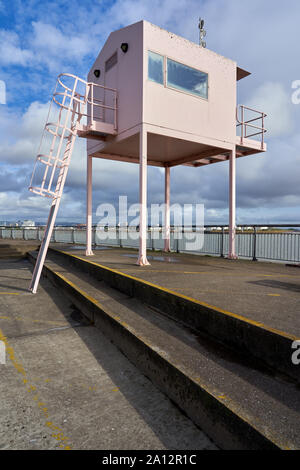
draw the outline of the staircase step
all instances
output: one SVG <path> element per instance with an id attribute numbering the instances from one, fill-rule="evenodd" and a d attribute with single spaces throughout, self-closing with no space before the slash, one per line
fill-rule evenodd
<path id="1" fill-rule="evenodd" d="M 223 449 L 300 449 L 300 400 L 299 391 L 294 383 L 272 375 L 271 371 L 262 368 L 231 351 L 205 335 L 201 335 L 164 315 L 133 297 L 129 296 L 86 274 L 79 268 L 69 264 L 59 255 L 51 251 L 44 266 L 43 274 L 47 276 L 69 296 L 74 304 L 147 376 Z M 28 253 L 29 258 L 33 264 L 37 253 Z"/>
<path id="2" fill-rule="evenodd" d="M 269 327 L 263 324 L 240 315 L 220 309 L 157 285 L 92 261 L 88 258 L 75 255 L 71 253 L 55 249 L 51 246 L 50 251 L 60 256 L 65 262 L 74 266 L 98 280 L 102 280 L 112 287 L 155 308 L 174 319 L 202 333 L 207 334 L 237 352 L 260 362 L 273 370 L 286 375 L 300 384 L 300 367 L 293 364 L 291 359 L 293 342 L 299 338 L 295 336 Z"/>
<path id="3" fill-rule="evenodd" d="M 21 259 L 26 257 L 28 249 L 31 250 L 35 248 L 34 246 L 22 245 L 17 245 L 17 243 L 11 244 L 1 243 L 0 246 L 0 259 Z"/>

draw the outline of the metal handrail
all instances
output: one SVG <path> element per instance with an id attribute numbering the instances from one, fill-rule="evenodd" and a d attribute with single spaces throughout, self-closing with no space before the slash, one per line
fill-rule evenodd
<path id="1" fill-rule="evenodd" d="M 300 230 L 296 231 L 280 231 L 260 230 L 269 227 L 273 229 L 280 228 L 287 228 L 291 229 L 300 228 L 300 224 L 269 224 L 239 224 L 237 228 L 247 228 L 244 232 L 236 230 L 237 252 L 240 257 L 251 258 L 255 261 L 262 259 L 283 262 L 300 263 Z M 197 253 L 225 257 L 228 252 L 228 225 L 216 225 L 206 225 L 204 230 L 200 227 L 190 226 L 189 230 L 194 232 L 195 235 L 200 232 L 195 232 L 199 227 L 204 232 L 205 242 L 202 249 Z M 95 238 L 94 245 L 119 246 L 124 248 L 138 245 L 126 244 L 126 237 L 120 237 L 119 234 L 128 232 L 128 237 L 131 232 L 136 230 L 136 226 L 101 226 L 97 225 L 93 227 L 94 233 L 97 230 L 111 231 L 116 233 L 115 241 L 111 243 L 109 234 L 107 240 L 103 240 Z M 46 226 L 22 227 L 0 226 L 0 239 L 10 238 L 14 240 L 17 231 L 22 233 L 22 237 L 17 237 L 27 240 L 30 233 L 30 239 L 42 241 Z M 84 243 L 82 236 L 77 238 L 77 234 L 86 232 L 86 227 L 79 227 L 56 226 L 54 230 L 53 242 L 81 244 L 80 245 Z M 171 226 L 171 247 L 174 251 L 185 252 L 184 242 L 179 248 L 176 242 L 176 233 L 184 233 L 181 227 L 177 227 Z M 152 250 L 161 250 L 160 237 L 156 245 L 155 239 L 151 234 L 155 232 L 149 226 L 149 239 L 152 240 Z M 39 188 L 34 188 L 35 193 L 50 197 Z M 163 230 L 161 226 L 154 229 Z M 70 232 L 72 235 L 69 239 Z"/>
<path id="2" fill-rule="evenodd" d="M 264 149 L 264 135 L 267 131 L 264 126 L 264 120 L 267 115 L 263 112 L 254 109 L 244 105 L 239 105 L 236 109 L 236 113 L 237 127 L 241 127 L 241 143 L 243 146 L 243 141 L 244 139 L 253 137 L 257 135 L 261 135 L 261 148 Z M 247 120 L 245 120 L 245 110 L 258 114 L 258 116 Z M 257 129 L 258 131 L 251 134 L 247 134 L 247 128 Z M 258 121 L 261 120 L 261 126 L 252 124 L 254 122 Z M 239 116 L 240 113 L 241 119 Z"/>
<path id="3" fill-rule="evenodd" d="M 63 73 L 58 76 L 49 109 L 46 122 L 42 136 L 30 183 L 29 190 L 38 194 L 49 197 L 55 198 L 57 194 L 61 195 L 61 181 L 63 181 L 63 175 L 69 164 L 72 152 L 74 140 L 79 130 L 82 126 L 81 119 L 86 117 L 88 126 L 83 126 L 92 129 L 96 121 L 106 122 L 104 114 L 106 110 L 113 114 L 110 120 L 116 132 L 117 128 L 117 90 L 106 86 L 87 81 L 70 73 Z M 44 164 L 44 170 L 40 185 L 34 184 L 34 178 L 37 173 L 38 165 L 40 163 Z M 99 97 L 95 97 L 95 90 L 101 89 L 105 95 Z M 52 136 L 48 146 L 48 142 L 45 138 L 48 133 Z M 55 111 L 56 115 L 53 119 L 51 116 L 51 110 Z M 106 105 L 107 92 L 109 92 L 109 101 Z M 67 78 L 71 78 L 71 83 L 65 83 Z M 48 147 L 46 151 L 41 150 L 44 145 Z M 100 112 L 95 113 L 95 109 L 100 109 Z M 62 170 L 61 174 L 56 170 Z M 55 185 L 56 189 L 52 190 Z"/>
<path id="4" fill-rule="evenodd" d="M 106 109 L 110 110 L 114 112 L 114 125 L 115 131 L 117 128 L 117 90 L 103 85 L 97 84 L 93 82 L 88 82 L 72 74 L 68 73 L 63 73 L 58 76 L 57 81 L 67 92 L 54 92 L 53 97 L 53 101 L 62 108 L 68 109 L 60 103 L 60 102 L 54 98 L 59 95 L 67 97 L 71 97 L 68 92 L 72 93 L 73 90 L 66 85 L 62 80 L 61 77 L 69 77 L 75 79 L 85 85 L 86 91 L 84 95 L 80 93 L 76 92 L 75 96 L 73 97 L 73 101 L 75 101 L 79 104 L 85 105 L 89 104 L 91 107 L 91 113 L 86 112 L 86 113 L 75 111 L 76 114 L 80 114 L 82 116 L 91 117 L 91 121 L 95 120 L 94 119 L 94 106 L 98 107 L 102 109 Z M 113 93 L 113 97 L 114 105 L 112 106 L 107 105 L 103 104 L 103 100 L 100 100 L 94 97 L 94 87 L 95 87 L 104 91 L 108 91 Z M 96 119 L 104 120 L 103 114 L 101 118 Z"/>

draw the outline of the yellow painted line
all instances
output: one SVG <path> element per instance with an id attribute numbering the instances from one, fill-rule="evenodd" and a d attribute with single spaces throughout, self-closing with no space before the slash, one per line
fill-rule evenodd
<path id="1" fill-rule="evenodd" d="M 20 295 L 20 293 L 10 292 L 0 292 L 0 295 Z"/>
<path id="2" fill-rule="evenodd" d="M 85 259 L 67 252 L 58 250 L 52 248 L 52 250 L 80 260 L 92 265 L 99 267 L 110 272 L 139 282 L 162 291 L 187 300 L 216 311 L 222 314 L 242 321 L 265 330 L 279 335 L 293 341 L 300 339 L 295 336 L 274 328 L 268 326 L 260 322 L 255 321 L 243 316 L 217 307 L 204 302 L 185 295 L 147 281 L 108 267 Z M 65 280 L 74 287 L 79 291 L 78 287 L 69 281 Z M 89 297 L 87 293 L 86 295 Z"/>
<path id="3" fill-rule="evenodd" d="M 294 278 L 299 277 L 295 275 L 281 274 L 271 274 L 249 273 L 246 274 L 242 272 L 226 272 L 226 273 L 218 271 L 189 271 L 167 270 L 159 270 L 149 269 L 147 266 L 147 274 L 153 272 L 161 273 L 176 274 L 207 274 L 215 276 L 229 277 L 239 276 L 239 277 L 243 276 L 247 278 L 248 277 L 283 277 Z M 137 272 L 139 268 L 137 269 L 131 269 L 125 268 L 123 273 Z M 111 269 L 106 266 L 108 269 Z M 68 254 L 70 253 L 64 252 Z M 82 259 L 84 258 L 79 258 Z"/>
<path id="4" fill-rule="evenodd" d="M 228 397 L 224 394 L 220 394 L 222 395 L 218 395 L 218 398 L 223 400 L 227 398 Z"/>
<path id="5" fill-rule="evenodd" d="M 147 273 L 156 272 L 161 273 L 180 274 L 215 274 L 210 271 L 187 271 L 169 270 L 159 270 L 151 269 L 147 268 Z M 126 271 L 129 272 L 135 272 L 138 270 L 134 269 L 127 269 L 126 267 Z"/>
<path id="6" fill-rule="evenodd" d="M 77 286 L 71 281 L 69 280 L 64 276 L 60 273 L 56 271 L 52 271 L 72 287 L 82 294 L 89 300 L 97 304 L 98 302 L 99 304 L 98 300 L 88 294 Z"/>
<path id="7" fill-rule="evenodd" d="M 22 375 L 22 381 L 28 393 L 36 392 L 36 387 L 28 382 L 27 374 L 22 364 L 16 360 L 14 349 L 10 346 L 6 337 L 0 328 L 0 340 L 4 342 L 8 356 L 17 372 Z M 43 402 L 38 401 L 39 393 L 34 393 L 33 400 L 38 402 L 38 407 L 43 412 L 43 416 L 46 420 L 45 425 L 50 428 L 53 432 L 51 436 L 62 444 L 59 446 L 65 450 L 70 450 L 71 448 L 67 442 L 69 439 L 64 435 L 62 430 L 58 427 L 54 426 L 52 422 L 49 422 L 49 418 L 48 409 Z"/>
<path id="8" fill-rule="evenodd" d="M 228 294 L 228 290 L 212 289 L 202 290 L 201 288 L 197 287 L 197 292 L 202 295 L 212 293 L 217 293 Z M 240 290 L 235 292 L 232 290 L 230 290 L 230 294 L 231 296 L 238 295 L 249 296 L 253 296 L 254 292 L 253 291 L 247 292 L 243 291 L 243 292 Z M 183 287 L 185 288 L 179 287 L 169 287 L 169 289 L 174 289 L 175 292 L 175 290 L 182 291 L 195 290 L 195 287 Z M 255 292 L 255 296 L 263 296 L 261 297 L 268 296 L 280 296 L 280 294 L 273 294 L 259 293 Z"/>

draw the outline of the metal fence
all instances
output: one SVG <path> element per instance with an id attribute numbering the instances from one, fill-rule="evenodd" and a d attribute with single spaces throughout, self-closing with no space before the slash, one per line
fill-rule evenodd
<path id="1" fill-rule="evenodd" d="M 266 260 L 283 261 L 300 263 L 300 232 L 296 230 L 300 225 L 288 225 L 267 226 L 263 231 L 257 226 L 240 226 L 236 234 L 236 252 L 239 257 L 255 260 L 261 259 Z M 228 253 L 229 243 L 228 227 L 223 226 L 217 227 L 207 226 L 201 231 L 195 228 L 183 231 L 172 229 L 170 243 L 172 252 L 188 252 L 196 254 L 219 256 L 225 257 Z M 93 227 L 93 248 L 104 246 L 131 248 L 138 248 L 139 240 L 138 230 L 125 228 L 100 228 Z M 6 227 L 0 227 L 0 239 L 26 240 L 41 241 L 44 233 L 44 227 Z M 51 243 L 69 243 L 80 246 L 84 245 L 86 241 L 86 232 L 85 228 L 62 227 L 56 226 L 53 232 Z M 147 248 L 153 250 L 163 250 L 164 242 L 162 229 L 148 229 Z M 190 248 L 189 237 L 193 236 L 194 240 L 199 239 L 199 249 Z M 292 226 L 294 230 L 286 230 Z"/>

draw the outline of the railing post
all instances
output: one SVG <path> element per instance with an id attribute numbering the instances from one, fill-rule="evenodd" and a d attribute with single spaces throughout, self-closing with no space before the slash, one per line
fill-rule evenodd
<path id="1" fill-rule="evenodd" d="M 121 232 L 121 228 L 120 226 L 116 226 L 116 230 L 119 241 L 119 247 L 122 248 Z"/>
<path id="2" fill-rule="evenodd" d="M 262 136 L 261 147 L 263 151 L 264 145 L 264 113 L 262 113 Z"/>
<path id="3" fill-rule="evenodd" d="M 179 244 L 178 231 L 175 230 L 174 233 L 174 242 L 176 239 L 175 248 L 174 246 L 176 253 L 179 253 Z"/>
<path id="4" fill-rule="evenodd" d="M 97 231 L 101 229 L 99 228 L 101 227 L 95 226 L 94 239 L 94 247 L 96 248 L 98 246 L 97 241 Z"/>
<path id="5" fill-rule="evenodd" d="M 243 146 L 244 136 L 244 107 L 245 106 L 241 105 L 241 119 L 242 123 L 241 128 L 241 143 Z"/>
<path id="6" fill-rule="evenodd" d="M 114 129 L 117 130 L 117 93 L 115 90 L 114 95 Z"/>
<path id="7" fill-rule="evenodd" d="M 222 227 L 221 238 L 221 242 L 220 257 L 223 258 L 224 258 L 224 226 Z"/>
<path id="8" fill-rule="evenodd" d="M 256 226 L 254 226 L 253 233 L 253 256 L 252 260 L 255 261 L 257 261 L 256 254 L 256 236 L 257 232 L 256 230 Z"/>
<path id="9" fill-rule="evenodd" d="M 94 104 L 94 87 L 92 82 L 91 85 L 91 124 L 93 127 L 94 113 L 94 108 L 93 110 Z"/>

